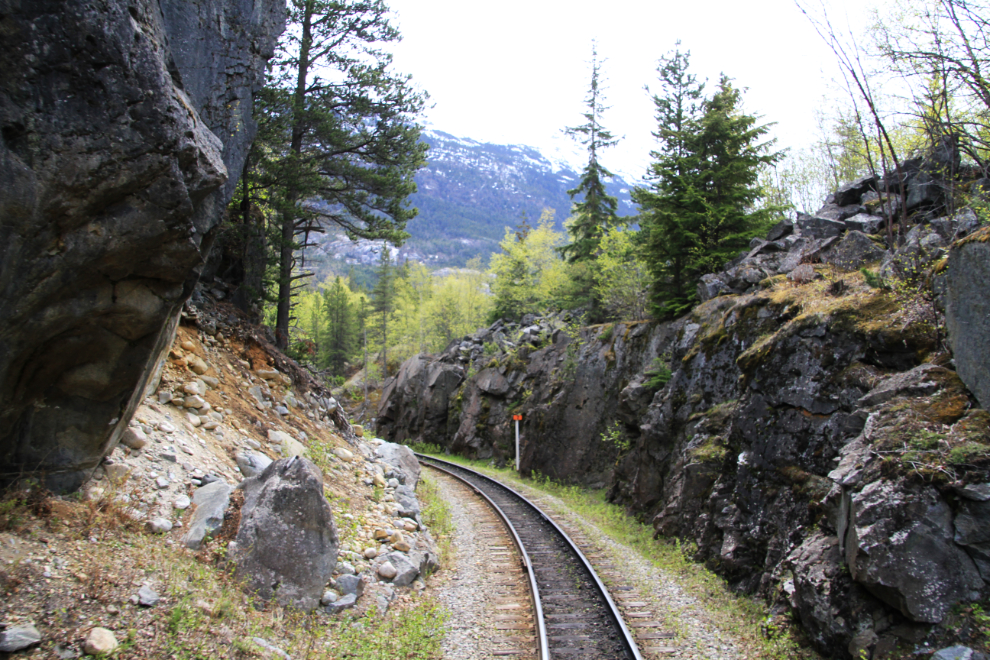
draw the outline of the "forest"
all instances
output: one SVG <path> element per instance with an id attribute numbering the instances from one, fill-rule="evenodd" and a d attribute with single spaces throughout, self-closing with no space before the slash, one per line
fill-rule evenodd
<path id="1" fill-rule="evenodd" d="M 895 3 L 859 33 L 837 28 L 824 6 L 798 5 L 834 54 L 843 74 L 821 106 L 817 139 L 806 150 L 777 150 L 771 126 L 745 104 L 745 81 L 723 74 L 716 80 L 701 80 L 691 69 L 691 53 L 678 42 L 657 60 L 655 80 L 645 81 L 657 121 L 648 170 L 632 195 L 638 214 L 618 217 L 616 199 L 606 193 L 608 149 L 618 141 L 607 125 L 606 71 L 594 44 L 582 123 L 564 130 L 587 151 L 587 163 L 571 195 L 572 207 L 563 232 L 554 230 L 554 210 L 546 209 L 540 220 L 508 228 L 488 264 L 474 259 L 467 268 L 433 273 L 419 263 L 394 263 L 392 248 L 408 238 L 406 225 L 418 212 L 407 201 L 427 154 L 419 123 L 428 98 L 408 74 L 396 73 L 387 46 L 400 38 L 383 0 L 338 3 L 319 0 L 295 0 L 265 89 L 255 102 L 261 125 L 219 240 L 223 274 L 242 282 L 237 303 L 271 326 L 277 344 L 337 386 L 360 370 L 371 383 L 390 376 L 407 356 L 434 351 L 497 319 L 568 310 L 588 324 L 620 320 L 663 319 L 681 315 L 697 303 L 700 277 L 721 270 L 776 224 L 820 207 L 828 191 L 862 177 L 879 177 L 888 187 L 877 194 L 875 213 L 885 219 L 875 238 L 890 249 L 904 239 L 907 208 L 902 181 L 914 160 L 945 148 L 962 154 L 961 171 L 940 173 L 933 185 L 951 186 L 951 206 L 981 208 L 990 142 L 990 85 L 982 69 L 990 56 L 987 7 L 963 0 L 931 0 Z M 380 245 L 380 260 L 372 279 L 344 271 L 315 282 L 302 257 L 313 236 L 332 226 Z"/>

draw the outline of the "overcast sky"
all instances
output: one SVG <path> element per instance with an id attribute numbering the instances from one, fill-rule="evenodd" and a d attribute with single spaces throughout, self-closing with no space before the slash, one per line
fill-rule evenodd
<path id="1" fill-rule="evenodd" d="M 722 71 L 748 90 L 744 98 L 747 111 L 764 116 L 765 122 L 777 122 L 773 130 L 780 147 L 801 147 L 814 140 L 814 109 L 837 93 L 832 82 L 838 75 L 833 56 L 791 0 L 614 1 L 607 3 L 582 0 L 505 0 L 495 3 L 466 0 L 388 0 L 404 39 L 394 47 L 396 69 L 409 74 L 431 95 L 430 126 L 456 135 L 488 142 L 526 144 L 547 149 L 559 140 L 562 127 L 579 124 L 590 79 L 591 41 L 597 39 L 599 56 L 607 59 L 603 66 L 608 106 L 602 123 L 625 140 L 601 158 L 606 166 L 638 177 L 644 173 L 652 146 L 653 106 L 643 87 L 656 81 L 656 60 L 681 40 L 682 49 L 691 51 L 693 71 L 713 85 Z M 859 24 L 865 16 L 852 0 L 830 0 L 827 7 L 835 22 Z"/>

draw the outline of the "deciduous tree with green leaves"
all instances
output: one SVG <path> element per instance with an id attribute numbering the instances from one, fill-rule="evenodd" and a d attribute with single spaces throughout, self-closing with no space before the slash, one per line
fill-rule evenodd
<path id="1" fill-rule="evenodd" d="M 517 319 L 528 313 L 542 313 L 559 306 L 559 294 L 568 286 L 569 278 L 568 270 L 558 251 L 565 238 L 553 228 L 553 210 L 545 209 L 536 228 L 527 231 L 515 232 L 508 228 L 500 245 L 501 253 L 493 254 L 491 258 L 489 272 L 493 279 L 491 287 L 494 298 L 494 308 L 491 315 L 493 319 L 502 318 Z"/>

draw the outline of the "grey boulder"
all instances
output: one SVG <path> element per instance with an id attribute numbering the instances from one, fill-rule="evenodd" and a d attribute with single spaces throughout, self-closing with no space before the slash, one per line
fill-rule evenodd
<path id="1" fill-rule="evenodd" d="M 802 213 L 798 213 L 796 223 L 799 233 L 803 236 L 818 239 L 822 239 L 839 236 L 846 230 L 846 226 L 844 222 L 834 220 Z"/>
<path id="2" fill-rule="evenodd" d="M 870 263 L 880 260 L 885 253 L 884 249 L 875 243 L 865 234 L 857 230 L 853 230 L 845 233 L 837 244 L 822 256 L 823 261 L 844 270 L 856 270 Z"/>
<path id="3" fill-rule="evenodd" d="M 985 410 L 990 408 L 990 372 L 987 368 L 987 357 L 990 353 L 990 243 L 979 240 L 968 240 L 962 244 L 957 244 L 950 250 L 947 263 L 945 293 L 944 297 L 946 325 L 958 374 Z M 990 228 L 982 228 L 972 238 L 990 238 Z"/>
<path id="4" fill-rule="evenodd" d="M 343 594 L 354 594 L 359 596 L 363 593 L 364 587 L 364 582 L 359 575 L 343 575 L 338 577 L 335 583 L 336 588 Z"/>
<path id="5" fill-rule="evenodd" d="M 263 472 L 272 462 L 272 460 L 260 452 L 246 451 L 237 452 L 236 459 L 236 463 L 242 474 L 246 478 L 254 477 Z"/>
<path id="6" fill-rule="evenodd" d="M 376 448 L 376 454 L 386 463 L 403 471 L 407 477 L 406 483 L 414 488 L 418 482 L 421 469 L 417 459 L 411 450 L 406 446 L 394 443 L 384 443 Z"/>
<path id="7" fill-rule="evenodd" d="M 41 641 L 41 635 L 35 626 L 31 624 L 20 624 L 11 626 L 0 632 L 0 652 L 11 653 L 24 649 Z"/>
<path id="8" fill-rule="evenodd" d="M 233 488 L 225 482 L 217 480 L 203 486 L 195 491 L 192 502 L 195 507 L 193 518 L 189 525 L 189 529 L 183 539 L 183 544 L 187 547 L 194 550 L 199 549 L 204 541 L 220 528 L 223 522 L 225 513 L 229 505 L 229 498 Z"/>
<path id="9" fill-rule="evenodd" d="M 317 606 L 336 563 L 339 543 L 330 505 L 323 493 L 323 475 L 313 463 L 301 456 L 275 461 L 261 474 L 243 482 L 245 500 L 241 512 L 241 523 L 231 555 L 236 563 L 236 576 L 245 583 L 246 588 L 266 600 L 275 598 L 281 603 L 308 612 Z"/>
<path id="10" fill-rule="evenodd" d="M 933 488 L 922 488 L 915 491 L 888 481 L 875 481 L 852 496 L 849 525 L 845 545 L 847 562 L 853 579 L 879 598 L 913 621 L 925 623 L 939 623 L 951 607 L 962 600 L 977 598 L 983 583 L 976 566 L 967 553 L 953 542 L 952 511 Z"/>
<path id="11" fill-rule="evenodd" d="M 398 552 L 393 552 L 388 555 L 388 562 L 394 567 L 396 574 L 390 581 L 396 586 L 407 586 L 413 582 L 419 574 L 419 570 L 405 554 Z"/>

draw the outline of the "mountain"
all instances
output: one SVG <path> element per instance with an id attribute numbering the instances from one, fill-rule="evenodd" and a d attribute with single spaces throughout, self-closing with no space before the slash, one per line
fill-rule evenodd
<path id="1" fill-rule="evenodd" d="M 426 130 L 422 139 L 430 145 L 427 165 L 415 176 L 419 191 L 411 197 L 411 204 L 419 209 L 419 214 L 406 227 L 412 236 L 398 252 L 398 259 L 422 262 L 430 267 L 463 266 L 471 257 L 479 256 L 486 262 L 490 253 L 496 252 L 507 227 L 515 227 L 525 220 L 535 226 L 544 208 L 554 209 L 557 228 L 563 231 L 563 222 L 570 214 L 571 200 L 566 191 L 576 186 L 583 165 L 581 151 L 569 153 L 561 148 L 548 156 L 532 146 L 485 143 L 435 130 Z M 341 235 L 330 233 L 307 256 L 307 263 L 316 268 L 318 281 L 322 270 L 340 270 L 340 266 L 370 265 L 377 262 L 377 249 L 367 241 L 351 242 Z M 630 190 L 635 185 L 619 174 L 606 185 L 609 193 L 619 199 L 619 215 L 633 215 L 636 210 L 630 199 Z"/>

